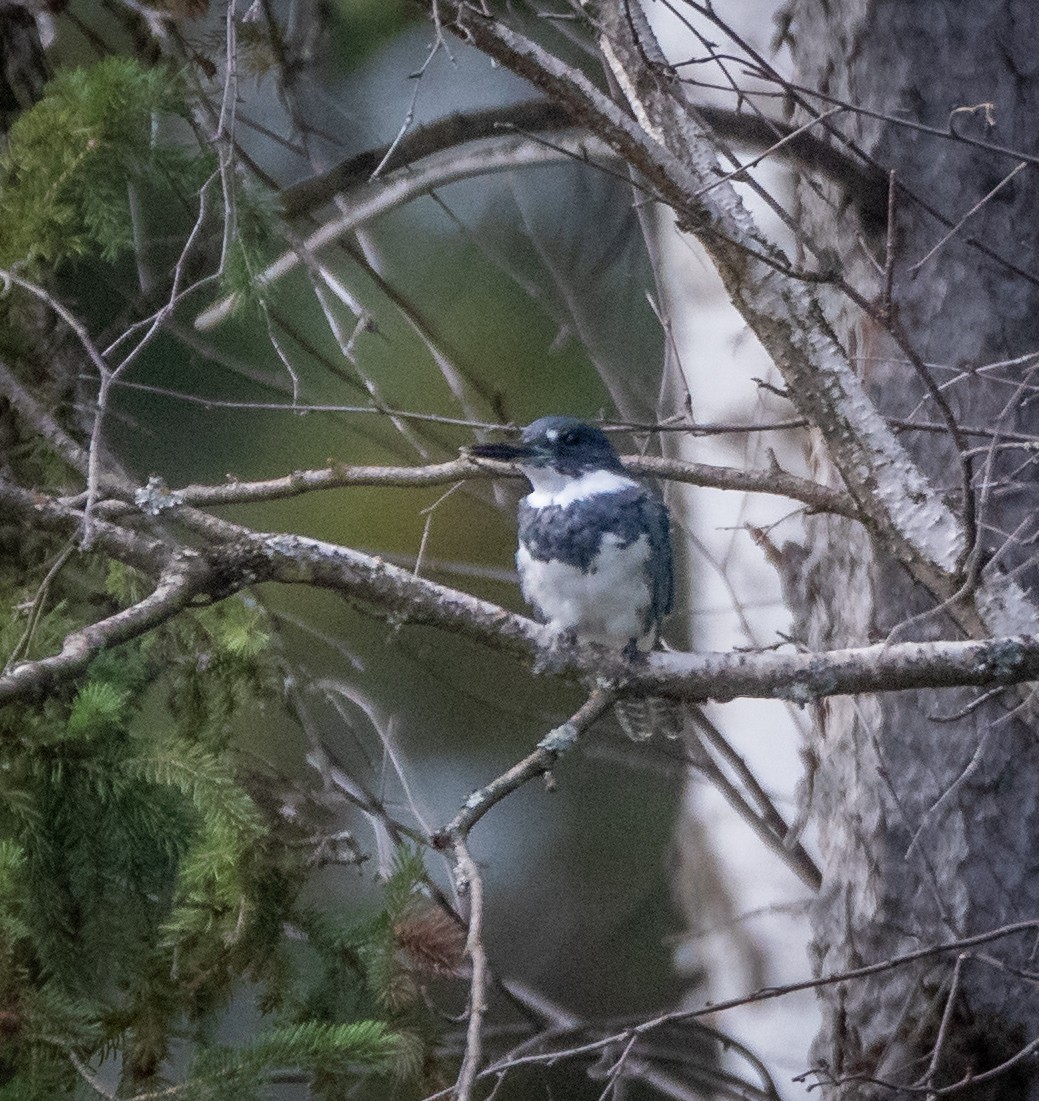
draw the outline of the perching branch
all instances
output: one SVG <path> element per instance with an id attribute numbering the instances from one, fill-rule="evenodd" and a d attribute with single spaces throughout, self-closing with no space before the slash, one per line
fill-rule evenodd
<path id="1" fill-rule="evenodd" d="M 235 588 L 265 580 L 327 588 L 363 603 L 385 619 L 440 627 L 494 648 L 533 660 L 548 657 L 560 676 L 609 675 L 617 678 L 617 691 L 625 695 L 657 695 L 700 702 L 741 697 L 778 698 L 802 704 L 831 695 L 930 687 L 1014 685 L 1039 678 L 1039 634 L 975 641 L 884 644 L 810 654 L 773 652 L 655 653 L 638 665 L 588 647 L 554 645 L 536 623 L 475 597 L 426 580 L 360 552 L 296 535 L 264 535 L 243 530 L 237 544 L 208 554 L 226 585 Z"/>
<path id="2" fill-rule="evenodd" d="M 0 681 L 0 703 L 34 694 L 41 684 L 78 675 L 99 650 L 140 635 L 180 611 L 196 594 L 217 601 L 260 582 L 308 585 L 337 592 L 388 622 L 434 626 L 528 661 L 547 660 L 557 675 L 573 678 L 607 675 L 615 679 L 614 689 L 621 695 L 654 695 L 699 702 L 747 697 L 784 699 L 802 704 L 832 695 L 958 686 L 1011 686 L 1039 678 L 1039 633 L 983 640 L 878 645 L 811 654 L 759 652 L 653 654 L 637 665 L 593 648 L 555 644 L 538 624 L 486 601 L 419 577 L 365 553 L 298 535 L 257 533 L 225 521 L 217 521 L 225 540 L 192 557 L 186 552 L 167 568 L 161 588 L 141 605 L 72 635 L 61 655 L 24 664 Z M 124 549 L 109 531 L 115 525 L 99 525 L 94 537 L 118 558 L 123 549 L 137 561 L 143 553 L 134 536 Z M 72 518 L 54 503 L 28 504 L 25 492 L 7 496 L 29 511 L 51 514 L 56 526 L 66 527 Z"/>

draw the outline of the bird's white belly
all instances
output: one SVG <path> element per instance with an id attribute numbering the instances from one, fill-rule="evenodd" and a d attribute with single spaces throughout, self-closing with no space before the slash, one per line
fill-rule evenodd
<path id="1" fill-rule="evenodd" d="M 580 640 L 621 649 L 633 639 L 637 639 L 641 648 L 649 648 L 653 642 L 652 633 L 645 633 L 645 622 L 651 599 L 646 567 L 651 551 L 648 538 L 643 536 L 624 547 L 615 535 L 605 535 L 590 572 L 557 560 L 545 561 L 534 559 L 522 545 L 516 555 L 524 598 L 539 610 L 552 630 L 559 633 L 572 631 Z"/>

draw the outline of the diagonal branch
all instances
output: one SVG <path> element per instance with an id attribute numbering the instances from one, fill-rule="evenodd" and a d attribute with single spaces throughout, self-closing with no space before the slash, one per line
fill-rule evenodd
<path id="1" fill-rule="evenodd" d="M 750 769 L 700 707 L 691 707 L 690 713 L 700 736 L 691 735 L 687 727 L 685 734 L 691 757 L 691 767 L 698 769 L 715 786 L 732 808 L 747 824 L 764 844 L 809 888 L 818 892 L 822 882 L 821 872 L 800 841 L 787 845 L 790 828 Z M 739 779 L 738 785 L 705 749 L 701 741 L 712 748 Z"/>
<path id="2" fill-rule="evenodd" d="M 300 265 L 304 252 L 316 252 L 384 214 L 436 189 L 461 180 L 573 159 L 594 163 L 610 158 L 610 151 L 582 130 L 559 134 L 552 145 L 516 134 L 507 134 L 486 140 L 477 148 L 460 152 L 450 149 L 430 156 L 413 169 L 403 169 L 358 188 L 344 212 L 326 222 L 306 238 L 301 248 L 288 251 L 267 266 L 256 278 L 256 289 L 260 291 L 270 286 Z M 215 303 L 196 318 L 195 328 L 205 331 L 215 327 L 231 315 L 242 297 L 234 293 Z"/>
<path id="3" fill-rule="evenodd" d="M 103 651 L 140 636 L 171 618 L 186 607 L 198 593 L 201 579 L 195 556 L 184 554 L 175 559 L 163 573 L 154 591 L 140 602 L 105 619 L 72 632 L 65 637 L 60 654 L 15 665 L 0 678 L 0 705 L 16 700 L 36 697 L 59 683 L 69 681 L 81 675 L 96 656 Z"/>
<path id="4" fill-rule="evenodd" d="M 89 454 L 65 430 L 51 413 L 42 406 L 5 363 L 0 362 L 0 393 L 32 426 L 62 460 L 86 478 L 89 465 Z"/>
<path id="5" fill-rule="evenodd" d="M 468 837 L 474 825 L 495 805 L 517 789 L 538 776 L 547 775 L 560 755 L 574 744 L 587 729 L 613 705 L 614 694 L 598 687 L 591 694 L 586 702 L 564 726 L 549 734 L 530 755 L 467 799 L 465 805 L 448 826 L 432 838 L 438 848 L 450 847 L 454 854 L 459 885 L 469 894 L 470 904 L 466 950 L 472 962 L 471 992 L 465 1050 L 456 1087 L 456 1101 L 470 1101 L 482 1054 L 482 1027 L 485 1014 L 489 975 L 486 949 L 483 938 L 483 881 L 476 863 L 469 852 Z"/>
<path id="6" fill-rule="evenodd" d="M 531 754 L 468 798 L 463 808 L 448 825 L 433 837 L 434 844 L 440 848 L 448 847 L 458 838 L 465 839 L 479 820 L 501 800 L 536 777 L 547 774 L 562 754 L 579 740 L 586 730 L 612 707 L 616 697 L 613 692 L 603 688 L 596 688 L 579 710 L 561 727 L 547 735 Z"/>
<path id="7" fill-rule="evenodd" d="M 793 269 L 783 254 L 760 232 L 731 183 L 717 184 L 720 173 L 705 130 L 683 99 L 680 84 L 664 60 L 639 9 L 620 0 L 609 0 L 600 8 L 603 55 L 636 117 L 631 116 L 582 74 L 501 20 L 464 3 L 437 0 L 440 17 L 459 35 L 534 84 L 631 164 L 660 198 L 674 208 L 681 228 L 696 234 L 715 264 L 734 304 L 774 360 L 798 409 L 821 433 L 849 491 L 885 547 L 942 601 L 956 597 L 962 589 L 962 565 L 969 548 L 964 526 L 906 452 L 872 404 L 826 317 L 831 302 L 822 293 L 823 276 L 814 285 Z M 975 636 L 1039 630 L 1039 613 L 1018 584 L 993 572 L 983 575 L 971 605 L 964 596 L 949 609 L 962 628 Z"/>

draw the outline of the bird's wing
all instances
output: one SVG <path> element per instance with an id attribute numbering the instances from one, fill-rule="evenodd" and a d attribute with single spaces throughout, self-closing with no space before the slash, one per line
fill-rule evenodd
<path id="1" fill-rule="evenodd" d="M 662 499 L 656 492 L 650 491 L 642 497 L 642 511 L 645 527 L 649 534 L 651 554 L 647 567 L 650 575 L 654 619 L 659 621 L 668 615 L 673 605 L 673 555 L 670 530 L 670 519 L 668 510 Z"/>

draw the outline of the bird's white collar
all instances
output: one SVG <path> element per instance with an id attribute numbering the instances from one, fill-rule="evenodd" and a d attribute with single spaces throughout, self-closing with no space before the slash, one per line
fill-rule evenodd
<path id="1" fill-rule="evenodd" d="M 533 487 L 526 499 L 527 504 L 533 508 L 564 507 L 595 496 L 614 493 L 638 486 L 637 482 L 623 474 L 608 470 L 594 470 L 575 475 L 565 475 L 550 467 L 524 467 L 524 472 Z"/>

